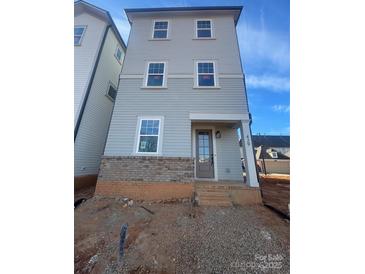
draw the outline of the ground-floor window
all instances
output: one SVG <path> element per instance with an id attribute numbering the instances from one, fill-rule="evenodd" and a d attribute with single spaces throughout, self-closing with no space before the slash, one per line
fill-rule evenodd
<path id="1" fill-rule="evenodd" d="M 139 118 L 138 138 L 137 147 L 137 153 L 141 153 L 156 154 L 158 153 L 160 138 L 161 124 L 162 118 L 146 118 L 143 117 Z"/>

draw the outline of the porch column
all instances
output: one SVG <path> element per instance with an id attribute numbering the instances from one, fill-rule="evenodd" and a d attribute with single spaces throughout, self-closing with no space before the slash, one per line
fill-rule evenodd
<path id="1" fill-rule="evenodd" d="M 256 161 L 254 153 L 254 148 L 252 142 L 250 126 L 250 121 L 248 120 L 241 120 L 240 133 L 241 133 L 242 143 L 243 153 L 244 151 L 245 168 L 247 180 L 248 185 L 252 187 L 259 187 L 256 169 Z"/>

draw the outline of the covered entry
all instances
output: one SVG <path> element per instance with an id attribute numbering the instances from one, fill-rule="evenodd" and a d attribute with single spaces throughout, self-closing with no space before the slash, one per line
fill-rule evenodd
<path id="1" fill-rule="evenodd" d="M 258 187 L 258 184 L 254 152 L 252 145 L 249 119 L 242 114 L 212 114 L 190 113 L 192 141 L 192 155 L 194 159 L 195 168 L 194 173 L 195 180 L 200 181 L 211 181 L 244 183 L 238 136 L 238 130 L 243 140 L 244 157 L 246 176 L 245 180 L 250 187 Z"/>

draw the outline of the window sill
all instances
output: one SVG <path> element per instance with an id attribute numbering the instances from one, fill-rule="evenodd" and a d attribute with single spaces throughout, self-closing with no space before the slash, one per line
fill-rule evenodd
<path id="1" fill-rule="evenodd" d="M 107 94 L 104 95 L 110 100 L 110 101 L 115 102 L 115 99 L 114 99 L 110 96 Z"/>
<path id="2" fill-rule="evenodd" d="M 117 61 L 120 65 L 122 65 L 122 61 L 121 60 L 117 60 L 119 59 L 115 56 L 114 56 Z"/>
<path id="3" fill-rule="evenodd" d="M 191 40 L 216 40 L 216 38 L 214 37 L 203 37 L 199 38 L 194 38 Z"/>
<path id="4" fill-rule="evenodd" d="M 193 86 L 193 89 L 221 89 L 221 87 L 219 86 Z"/>
<path id="5" fill-rule="evenodd" d="M 132 156 L 152 156 L 156 157 L 161 156 L 163 155 L 160 153 L 149 153 L 137 152 L 132 154 L 134 155 Z"/>
<path id="6" fill-rule="evenodd" d="M 143 87 L 139 87 L 142 89 L 167 89 L 167 86 L 141 86 Z"/>
<path id="7" fill-rule="evenodd" d="M 153 39 L 148 39 L 148 41 L 170 41 L 170 39 L 168 38 L 151 38 Z"/>

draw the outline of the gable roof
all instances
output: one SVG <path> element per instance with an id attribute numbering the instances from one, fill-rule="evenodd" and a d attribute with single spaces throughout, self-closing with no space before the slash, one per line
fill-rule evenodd
<path id="1" fill-rule="evenodd" d="M 94 5 L 82 0 L 79 0 L 74 2 L 74 9 L 75 13 L 81 12 L 83 11 L 91 13 L 103 19 L 110 25 L 116 36 L 118 40 L 124 49 L 125 51 L 126 47 L 126 46 L 114 22 L 109 12 L 108 11 Z"/>
<path id="2" fill-rule="evenodd" d="M 158 13 L 160 14 L 166 12 L 182 12 L 197 11 L 195 12 L 202 11 L 231 11 L 235 13 L 234 16 L 234 21 L 236 26 L 243 8 L 243 6 L 201 6 L 199 7 L 172 7 L 150 8 L 136 8 L 124 9 L 130 23 L 131 23 L 131 20 L 130 15 L 134 13 L 147 13 L 145 12 L 154 13 Z"/>
<path id="3" fill-rule="evenodd" d="M 272 157 L 272 155 L 268 152 L 269 148 L 262 146 L 257 148 L 259 149 L 256 151 L 256 155 L 257 159 L 265 159 L 282 160 L 288 160 L 291 158 L 278 151 L 277 152 L 274 148 L 272 151 L 277 153 L 277 158 Z"/>
<path id="4" fill-rule="evenodd" d="M 268 135 L 252 135 L 252 140 L 255 148 L 256 147 L 263 146 L 268 148 L 273 147 L 290 147 L 290 136 L 286 136 Z"/>

